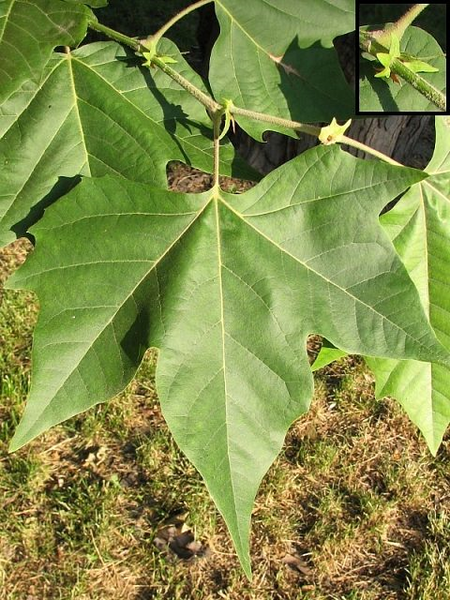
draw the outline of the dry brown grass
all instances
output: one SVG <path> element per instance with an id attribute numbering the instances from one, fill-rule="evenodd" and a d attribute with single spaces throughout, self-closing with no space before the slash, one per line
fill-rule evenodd
<path id="1" fill-rule="evenodd" d="M 174 444 L 160 411 L 154 387 L 155 353 L 148 353 L 137 378 L 121 396 L 51 430 L 12 456 L 7 454 L 7 444 L 19 416 L 28 383 L 31 330 L 36 310 L 28 294 L 5 292 L 0 325 L 2 378 L 0 409 L 3 421 L 0 451 L 0 600 L 144 600 L 151 599 L 246 600 L 447 600 L 450 596 L 450 441 L 447 435 L 436 459 L 431 457 L 414 427 L 394 400 L 375 401 L 372 377 L 361 359 L 348 357 L 316 373 L 316 393 L 310 412 L 291 426 L 283 451 L 265 478 L 254 508 L 252 545 L 254 579 L 250 584 L 241 572 L 228 535 L 198 475 Z M 153 542 L 159 529 L 174 519 L 181 519 L 210 550 L 206 558 L 182 561 L 169 550 L 159 550 Z M 170 175 L 173 187 L 197 192 L 209 185 L 209 176 L 178 166 Z M 27 242 L 17 242 L 0 255 L 0 277 L 4 279 L 30 248 Z M 230 179 L 233 192 L 247 187 Z M 312 354 L 317 348 L 317 337 L 310 341 Z"/>

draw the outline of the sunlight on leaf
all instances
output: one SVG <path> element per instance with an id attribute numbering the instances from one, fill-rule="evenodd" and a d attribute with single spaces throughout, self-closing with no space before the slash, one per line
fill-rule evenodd
<path id="1" fill-rule="evenodd" d="M 314 387 L 305 344 L 310 333 L 318 333 L 349 352 L 366 354 L 375 348 L 384 357 L 450 360 L 430 329 L 417 292 L 377 219 L 382 206 L 425 175 L 417 170 L 356 159 L 333 145 L 315 147 L 271 173 L 259 185 L 240 195 L 212 191 L 199 194 L 180 194 L 115 177 L 84 179 L 74 190 L 47 210 L 42 220 L 31 230 L 37 241 L 35 252 L 10 280 L 9 287 L 35 290 L 42 306 L 34 337 L 31 391 L 25 412 L 10 449 L 21 447 L 46 429 L 120 392 L 134 375 L 147 347 L 160 348 L 156 384 L 165 417 L 178 445 L 199 470 L 228 525 L 244 569 L 249 574 L 249 526 L 254 499 L 262 478 L 279 452 L 290 423 L 308 409 Z"/>

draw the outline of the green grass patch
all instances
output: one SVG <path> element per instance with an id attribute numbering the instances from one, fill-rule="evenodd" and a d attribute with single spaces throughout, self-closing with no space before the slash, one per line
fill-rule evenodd
<path id="1" fill-rule="evenodd" d="M 447 435 L 436 459 L 427 452 L 426 445 L 394 399 L 374 400 L 372 376 L 360 358 L 348 357 L 316 373 L 316 393 L 310 412 L 291 426 L 283 451 L 264 480 L 256 501 L 253 517 L 252 556 L 255 576 L 251 585 L 243 576 L 221 517 L 216 510 L 199 475 L 181 453 L 170 434 L 160 410 L 154 384 L 156 352 L 148 352 L 135 380 L 116 398 L 54 428 L 11 456 L 6 449 L 22 412 L 29 383 L 33 327 L 38 313 L 35 298 L 26 292 L 3 291 L 0 309 L 1 430 L 0 436 L 0 600 L 86 600 L 207 599 L 226 598 L 232 600 L 447 600 L 450 581 L 450 442 Z M 171 524 L 192 531 L 195 540 L 208 550 L 202 558 L 181 559 L 158 539 Z M 0 276 L 3 281 L 28 249 L 20 242 L 0 254 Z"/>

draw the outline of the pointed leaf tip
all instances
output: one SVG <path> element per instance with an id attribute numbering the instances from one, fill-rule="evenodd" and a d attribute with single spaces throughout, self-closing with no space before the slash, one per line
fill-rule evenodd
<path id="1" fill-rule="evenodd" d="M 308 410 L 314 387 L 306 349 L 306 337 L 311 331 L 319 333 L 352 352 L 366 354 L 375 347 L 383 356 L 421 358 L 435 343 L 416 290 L 377 220 L 380 209 L 417 179 L 417 171 L 355 159 L 334 146 L 319 146 L 306 152 L 275 171 L 254 188 L 242 194 L 181 194 L 112 176 L 84 179 L 69 194 L 47 209 L 36 232 L 36 249 L 21 269 L 21 280 L 35 289 L 42 307 L 34 338 L 32 387 L 20 429 L 31 439 L 51 426 L 119 393 L 133 377 L 147 347 L 159 348 L 156 384 L 163 413 L 176 442 L 200 472 L 229 529 L 247 577 L 251 575 L 248 540 L 252 508 L 260 482 L 281 449 L 290 424 Z"/>

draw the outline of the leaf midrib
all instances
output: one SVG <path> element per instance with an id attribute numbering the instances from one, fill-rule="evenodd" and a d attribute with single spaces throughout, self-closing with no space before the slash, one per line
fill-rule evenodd
<path id="1" fill-rule="evenodd" d="M 50 18 L 50 14 L 44 12 L 36 3 L 31 5 L 36 8 L 41 12 L 44 17 L 54 25 L 56 29 L 67 34 L 71 38 L 70 41 L 72 43 L 76 42 L 74 38 L 67 28 L 63 27 L 62 25 L 57 23 Z M 69 13 L 81 16 L 82 12 L 74 10 L 70 10 L 70 2 L 64 8 L 64 13 L 69 14 Z M 20 0 L 25 4 L 32 4 L 27 0 Z M 82 8 L 87 9 L 84 4 L 79 5 L 80 10 Z M 71 5 L 75 8 L 78 5 Z M 55 11 L 53 14 L 57 14 Z"/>
<path id="2" fill-rule="evenodd" d="M 309 198 L 300 202 L 291 203 L 275 209 L 258 213 L 249 213 L 245 212 L 245 216 L 250 218 L 269 215 L 294 207 L 332 199 L 337 198 L 341 196 L 345 196 L 354 192 L 360 192 L 364 191 L 368 189 L 373 189 L 379 186 L 384 186 L 386 182 L 381 182 L 371 185 L 367 185 L 359 188 L 355 188 L 349 191 L 349 190 L 332 194 L 325 196 Z M 294 195 L 296 190 L 295 190 L 293 195 Z"/>
<path id="3" fill-rule="evenodd" d="M 30 182 L 34 174 L 38 168 L 43 158 L 46 154 L 49 148 L 53 143 L 66 123 L 73 108 L 73 105 L 70 110 L 63 118 L 60 125 L 48 142 L 48 143 L 43 151 L 37 159 L 28 176 L 24 180 L 22 185 L 12 197 L 11 195 L 11 202 L 7 209 L 1 217 L 1 221 L 5 220 L 12 210 L 14 213 L 15 206 L 15 202 Z M 27 106 L 6 131 L 3 137 L 9 132 L 12 126 L 16 123 L 18 119 L 29 106 L 33 100 L 35 96 L 33 98 Z M 64 64 L 64 61 L 62 61 L 52 69 L 45 81 L 46 83 L 50 77 L 60 66 Z"/>
<path id="4" fill-rule="evenodd" d="M 447 196 L 441 191 L 437 188 L 436 188 L 427 181 L 423 181 L 433 190 L 433 192 L 441 196 L 448 202 L 450 202 L 450 197 Z"/>
<path id="5" fill-rule="evenodd" d="M 374 308 L 352 294 L 347 290 L 313 269 L 306 263 L 285 249 L 250 222 L 246 220 L 244 216 L 233 208 L 222 196 L 218 198 L 211 194 L 199 211 L 195 213 L 195 217 L 184 227 L 180 234 L 176 236 L 170 245 L 152 265 L 151 269 L 147 270 L 110 317 L 92 341 L 90 346 L 54 393 L 52 399 L 57 395 L 84 359 L 99 337 L 113 321 L 123 306 L 132 296 L 136 290 L 149 275 L 160 263 L 175 245 L 199 219 L 211 202 L 215 203 L 218 251 L 218 266 L 220 273 L 219 284 L 220 288 L 222 343 L 225 395 L 226 395 L 225 360 L 225 332 L 222 277 L 222 272 L 220 226 L 218 211 L 219 201 L 245 224 L 281 252 L 289 257 L 304 268 L 351 298 L 356 303 L 361 304 L 410 338 L 414 340 L 422 348 L 422 343 Z M 31 429 L 42 415 L 42 412 L 27 429 Z M 238 526 L 239 538 L 242 544 L 241 534 Z M 43 412 L 47 409 L 47 405 Z"/>
<path id="6" fill-rule="evenodd" d="M 236 24 L 249 39 L 259 48 L 266 54 L 271 58 L 270 53 L 267 52 L 251 35 L 219 0 L 215 0 L 215 3 L 221 7 L 223 11 L 227 13 L 232 21 Z M 267 4 L 270 8 L 283 14 L 290 18 L 296 18 L 296 16 L 289 13 L 271 4 L 266 0 L 261 0 L 263 4 Z M 309 21 L 303 18 L 301 19 L 297 18 L 301 22 L 316 27 L 317 23 Z M 321 37 L 317 40 L 320 41 Z M 347 12 L 346 10 L 341 12 Z"/>
<path id="7" fill-rule="evenodd" d="M 420 203 L 421 209 L 423 213 L 424 227 L 424 238 L 425 257 L 424 259 L 426 276 L 427 286 L 427 298 L 425 299 L 426 305 L 424 309 L 431 324 L 431 317 L 430 313 L 431 309 L 430 284 L 430 280 L 429 276 L 430 268 L 429 241 L 427 221 L 427 217 L 424 194 L 422 185 L 418 184 L 419 192 Z"/>
<path id="8" fill-rule="evenodd" d="M 233 509 L 236 516 L 237 514 L 235 485 L 233 479 L 233 471 L 231 464 L 229 430 L 228 407 L 228 396 L 226 370 L 226 355 L 225 342 L 226 334 L 224 310 L 224 299 L 222 273 L 224 266 L 222 260 L 222 249 L 221 232 L 219 212 L 219 198 L 212 198 L 211 201 L 214 202 L 215 220 L 217 231 L 217 248 L 218 270 L 219 293 L 220 303 L 220 316 L 222 347 L 222 360 L 224 388 L 225 424 L 227 443 L 227 458 L 230 484 L 232 491 L 232 495 Z M 241 535 L 241 531 L 237 520 L 236 519 L 237 531 L 241 549 L 243 549 L 243 541 Z"/>
<path id="9" fill-rule="evenodd" d="M 232 22 L 239 28 L 262 53 L 266 55 L 274 66 L 277 67 L 278 63 L 274 59 L 271 54 L 254 39 L 233 16 L 220 2 L 219 0 L 215 0 L 215 1 L 229 17 Z M 327 94 L 324 90 L 312 85 L 311 81 L 307 79 L 297 71 L 297 77 L 309 87 L 317 92 L 326 98 L 335 98 L 331 94 Z M 238 77 L 236 75 L 236 71 L 233 53 L 231 59 L 233 66 L 233 70 L 235 74 L 235 81 L 237 82 L 239 90 L 240 90 L 239 81 Z M 246 102 L 241 90 L 240 93 L 243 102 Z M 281 109 L 279 109 L 277 113 L 281 114 Z M 283 62 L 279 65 L 283 68 Z M 231 34 L 232 28 L 230 31 L 230 40 L 231 38 Z M 258 61 L 259 63 L 259 56 Z"/>
<path id="10" fill-rule="evenodd" d="M 5 15 L 5 20 L 3 28 L 0 35 L 0 44 L 3 40 L 4 34 L 5 33 L 12 10 L 13 5 L 15 4 L 16 0 L 11 0 L 11 3 L 7 12 Z"/>
<path id="11" fill-rule="evenodd" d="M 239 29 L 249 38 L 254 45 L 270 58 L 270 54 L 251 36 L 249 32 L 244 29 L 244 28 L 234 17 L 228 10 L 228 9 L 224 7 L 220 0 L 215 0 L 215 3 L 221 7 L 223 11 L 227 14 L 232 22 L 236 24 Z M 270 60 L 274 62 L 273 59 Z"/>
<path id="12" fill-rule="evenodd" d="M 189 137 L 181 137 L 175 133 L 171 134 L 167 130 L 161 123 L 166 123 L 166 121 L 158 121 L 154 119 L 135 104 L 123 93 L 104 77 L 96 70 L 97 64 L 93 67 L 77 57 L 70 53 L 70 61 L 75 61 L 101 79 L 122 99 L 126 101 L 132 108 L 141 114 L 157 128 L 182 144 L 184 144 L 195 152 L 199 152 L 210 160 L 211 156 L 211 148 L 207 149 L 202 148 L 192 143 L 191 139 L 201 134 L 190 135 Z M 31 92 L 29 101 L 11 122 L 2 137 L 6 135 L 28 109 L 39 93 L 40 93 L 56 70 L 65 64 L 65 55 L 61 55 L 57 63 L 46 76 L 45 80 L 41 82 L 37 88 Z M 80 99 L 77 95 L 76 88 L 76 84 L 72 66 L 70 66 L 71 87 L 74 95 L 74 108 L 76 108 L 80 125 L 80 132 L 82 135 L 82 140 L 86 155 L 89 156 L 83 130 L 82 123 L 78 107 Z M 55 60 L 54 55 L 49 60 Z M 101 64 L 111 64 L 111 61 Z M 136 88 L 140 90 L 145 88 Z M 87 163 L 89 166 L 89 159 Z"/>
<path id="13" fill-rule="evenodd" d="M 90 166 L 89 159 L 90 154 L 88 153 L 86 140 L 79 108 L 78 96 L 77 96 L 75 80 L 72 65 L 72 56 L 71 52 L 66 53 L 66 58 L 68 67 L 70 83 L 74 101 L 73 106 L 74 107 L 78 124 L 85 156 L 85 165 L 87 165 L 89 172 L 89 176 L 92 175 Z"/>
<path id="14" fill-rule="evenodd" d="M 215 0 L 215 3 L 227 14 L 231 21 L 233 23 L 238 27 L 263 54 L 265 54 L 274 66 L 283 68 L 283 63 L 279 64 L 267 50 L 257 42 L 255 38 L 251 35 L 219 0 Z M 305 85 L 313 90 L 325 98 L 335 100 L 334 96 L 326 90 L 319 88 L 312 84 L 310 80 L 306 78 L 297 70 L 297 76 L 303 83 Z M 233 69 L 235 73 L 235 80 L 240 88 L 236 74 L 234 59 L 232 53 L 231 60 L 233 64 Z M 242 92 L 240 92 L 242 100 L 245 102 Z M 277 113 L 281 114 L 282 111 L 280 107 Z M 232 27 L 229 35 L 231 40 L 231 35 Z M 271 5 L 272 8 L 276 9 L 278 8 Z M 262 75 L 262 70 L 260 68 L 261 73 Z"/>

